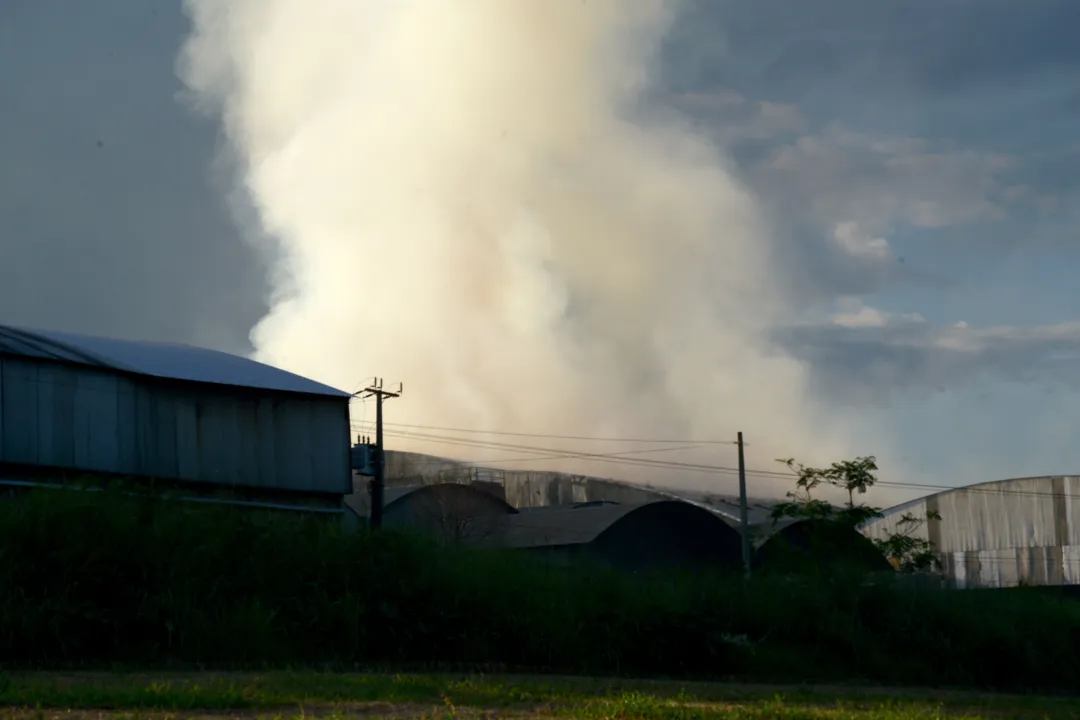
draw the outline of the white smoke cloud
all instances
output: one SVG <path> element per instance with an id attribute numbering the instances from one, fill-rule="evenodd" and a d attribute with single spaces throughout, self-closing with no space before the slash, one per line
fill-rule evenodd
<path id="1" fill-rule="evenodd" d="M 179 72 L 203 110 L 220 115 L 231 147 L 242 163 L 242 179 L 266 233 L 280 243 L 278 292 L 269 315 L 252 331 L 258 358 L 348 389 L 374 374 L 405 383 L 405 395 L 388 407 L 389 421 L 429 425 L 560 434 L 730 438 L 743 429 L 751 445 L 749 464 L 774 470 L 774 457 L 792 456 L 818 463 L 879 450 L 857 445 L 851 426 L 835 420 L 811 399 L 805 366 L 768 343 L 769 331 L 799 314 L 775 268 L 767 225 L 715 146 L 671 110 L 647 104 L 657 50 L 676 8 L 659 0 L 468 0 L 187 0 L 193 30 L 180 59 Z M 715 477 L 606 465 L 586 469 L 579 461 L 574 468 L 630 478 L 718 486 Z M 733 450 L 669 457 L 678 461 L 734 464 Z M 401 449 L 452 451 L 455 447 L 394 441 Z M 574 448 L 597 453 L 635 448 L 592 444 Z M 484 460 L 483 450 L 458 447 L 456 455 Z M 523 454 L 501 449 L 489 457 Z"/>

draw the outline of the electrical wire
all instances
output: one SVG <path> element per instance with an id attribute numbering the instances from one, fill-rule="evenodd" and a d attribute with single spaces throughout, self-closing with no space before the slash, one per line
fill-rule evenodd
<path id="1" fill-rule="evenodd" d="M 736 445 L 737 441 L 705 440 L 638 438 L 616 437 L 602 437 L 571 435 L 563 435 L 471 429 L 412 424 L 408 424 L 384 422 L 384 427 L 392 427 L 408 429 L 433 430 L 437 431 L 501 436 L 555 439 L 579 441 L 655 444 L 668 444 L 683 443 L 697 445 Z"/>
<path id="2" fill-rule="evenodd" d="M 738 475 L 738 468 L 727 466 L 691 463 L 643 458 L 625 458 L 613 453 L 588 453 L 555 448 L 461 438 L 427 433 L 411 433 L 389 432 L 384 430 L 384 434 L 395 438 L 481 449 L 503 449 L 514 450 L 535 454 L 532 458 L 514 459 L 518 461 L 553 459 L 581 459 L 601 462 L 723 475 Z M 1003 487 L 961 487 L 927 483 L 902 482 L 879 480 L 874 486 L 915 491 L 944 492 L 958 490 L 1002 496 L 1037 497 L 1052 498 L 1056 496 L 1053 492 L 1030 490 L 1020 490 Z M 798 476 L 790 471 L 775 471 L 747 468 L 746 477 L 790 482 Z M 1080 500 L 1080 495 L 1066 493 L 1065 497 Z M 467 463 L 473 465 L 484 465 L 485 461 Z"/>
<path id="3" fill-rule="evenodd" d="M 564 453 L 546 455 L 534 455 L 505 458 L 499 458 L 481 461 L 465 461 L 458 463 L 463 466 L 474 467 L 483 467 L 511 463 L 541 460 L 574 459 L 575 455 Z M 602 453 L 603 457 L 613 458 L 650 453 L 657 453 L 681 451 L 701 447 L 697 445 L 677 446 L 623 451 L 608 453 Z M 433 461 L 433 465 L 442 464 L 438 461 Z"/>
<path id="4" fill-rule="evenodd" d="M 697 472 L 725 474 L 738 473 L 737 468 L 703 464 L 656 460 L 646 458 L 620 459 L 613 458 L 611 454 L 570 451 L 561 448 L 541 447 L 490 441 L 473 440 L 422 433 L 402 433 L 383 431 L 385 436 L 483 449 L 507 449 L 552 456 L 636 465 L 669 469 L 679 469 Z M 793 475 L 776 472 L 777 477 L 789 478 Z M 771 475 L 770 471 L 761 471 L 757 474 L 764 476 Z"/>

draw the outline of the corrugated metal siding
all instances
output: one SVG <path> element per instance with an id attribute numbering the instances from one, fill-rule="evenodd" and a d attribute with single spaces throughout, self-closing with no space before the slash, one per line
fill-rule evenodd
<path id="1" fill-rule="evenodd" d="M 902 527 L 900 522 L 904 514 L 910 513 L 916 517 L 925 517 L 927 506 L 925 499 L 920 499 L 886 511 L 884 517 L 871 521 L 862 527 L 862 532 L 873 539 L 883 539 L 891 534 L 901 532 L 908 533 L 907 528 Z M 929 539 L 928 523 L 924 523 L 909 534 L 915 537 L 925 540 Z"/>
<path id="2" fill-rule="evenodd" d="M 1073 544 L 1062 548 L 1063 578 L 1063 584 L 1070 585 L 1080 585 L 1080 544 Z"/>
<path id="3" fill-rule="evenodd" d="M 1064 498 L 1064 512 L 1067 527 L 1065 534 L 1066 541 L 1065 545 L 1080 547 L 1080 477 L 1072 476 L 1066 476 L 1063 484 Z"/>
<path id="4" fill-rule="evenodd" d="M 272 394 L 265 391 L 232 392 L 221 387 L 159 382 L 100 370 L 0 355 L 0 462 L 265 488 L 347 494 L 352 487 L 347 448 L 350 440 L 347 399 L 323 396 Z"/>
<path id="5" fill-rule="evenodd" d="M 387 454 L 388 484 L 427 482 L 446 482 L 469 484 L 481 479 L 498 484 L 502 488 L 506 501 L 518 508 L 564 507 L 586 502 L 611 501 L 623 504 L 636 504 L 673 500 L 688 502 L 737 522 L 739 518 L 738 497 L 680 488 L 664 489 L 634 484 L 629 482 L 550 471 L 521 470 L 475 467 L 451 459 L 417 453 L 389 450 Z M 748 514 L 751 524 L 770 521 L 772 508 L 778 500 L 765 498 L 749 498 Z"/>
<path id="6" fill-rule="evenodd" d="M 945 575 L 959 587 L 1009 587 L 1022 584 L 1039 585 L 1080 584 L 1080 502 L 1080 478 L 1072 475 L 1015 479 L 951 490 L 886 511 L 885 517 L 869 522 L 861 530 L 870 537 L 880 538 L 898 530 L 898 522 L 906 511 L 923 518 L 927 509 L 937 510 L 942 520 L 926 522 L 914 535 L 933 542 L 941 558 Z"/>

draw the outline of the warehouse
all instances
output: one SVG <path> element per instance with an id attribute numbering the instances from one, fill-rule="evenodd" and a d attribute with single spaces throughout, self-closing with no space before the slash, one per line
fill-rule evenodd
<path id="1" fill-rule="evenodd" d="M 638 504 L 622 504 L 607 502 L 590 502 L 577 506 L 534 509 L 504 516 L 487 544 L 494 546 L 531 550 L 558 558 L 587 557 L 629 571 L 678 566 L 705 566 L 737 569 L 741 561 L 741 535 L 718 515 L 689 503 L 678 501 L 658 501 Z"/>
<path id="2" fill-rule="evenodd" d="M 938 555 L 946 582 L 958 588 L 1009 587 L 1024 585 L 1080 585 L 1080 478 L 1073 476 L 1044 476 L 1004 480 L 948 490 L 885 510 L 883 517 L 864 524 L 861 532 L 872 538 L 883 538 L 892 533 L 907 533 L 932 543 Z M 926 520 L 928 512 L 938 514 L 941 518 Z M 911 516 L 919 522 L 904 523 L 905 516 Z"/>
<path id="3" fill-rule="evenodd" d="M 183 345 L 137 342 L 0 326 L 0 481 L 10 486 L 62 482 L 89 477 L 131 477 L 172 483 L 196 493 L 230 487 L 246 501 L 342 512 L 342 498 L 351 491 L 349 394 L 296 375 L 237 356 Z"/>
<path id="4" fill-rule="evenodd" d="M 705 508 L 735 522 L 740 518 L 739 496 L 685 488 L 663 488 L 607 478 L 594 477 L 553 471 L 521 470 L 482 467 L 433 455 L 387 450 L 388 485 L 414 485 L 435 482 L 454 482 L 475 485 L 479 482 L 500 487 L 503 498 L 516 508 L 563 507 L 598 501 L 637 504 L 669 500 L 679 500 Z M 769 520 L 776 499 L 750 497 L 748 501 L 750 523 L 759 523 Z"/>
<path id="5" fill-rule="evenodd" d="M 484 488 L 454 483 L 387 487 L 384 498 L 383 526 L 387 528 L 404 529 L 424 534 L 444 543 L 475 542 L 489 537 L 494 531 L 501 517 L 519 512 L 501 498 Z M 365 521 L 370 517 L 370 494 L 363 480 L 354 483 L 354 493 L 344 499 L 349 508 Z"/>
<path id="6" fill-rule="evenodd" d="M 848 569 L 869 572 L 889 572 L 893 569 L 885 555 L 865 536 L 849 525 L 825 519 L 807 518 L 786 518 L 776 521 L 770 521 L 751 526 L 751 535 L 754 539 L 754 567 L 765 571 L 807 573 Z"/>

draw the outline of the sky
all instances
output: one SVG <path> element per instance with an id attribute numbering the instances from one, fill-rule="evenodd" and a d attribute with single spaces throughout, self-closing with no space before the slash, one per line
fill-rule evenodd
<path id="1" fill-rule="evenodd" d="M 765 212 L 790 289 L 800 297 L 805 316 L 774 332 L 773 342 L 808 365 L 813 391 L 826 406 L 886 428 L 912 481 L 948 485 L 1009 477 L 1080 472 L 1074 392 L 1080 375 L 1080 294 L 1074 289 L 1080 222 L 1080 48 L 1070 31 L 1080 24 L 1080 5 L 1073 0 L 752 0 L 703 0 L 688 3 L 664 44 L 656 101 L 676 106 L 712 138 Z M 9 0 L 0 6 L 0 94 L 5 122 L 0 151 L 0 323 L 145 339 L 188 342 L 239 353 L 251 352 L 250 332 L 270 308 L 272 256 L 237 225 L 236 216 L 252 212 L 234 189 L 235 171 L 221 153 L 224 139 L 213 119 L 191 111 L 176 61 L 191 25 L 180 2 L 120 0 Z"/>

